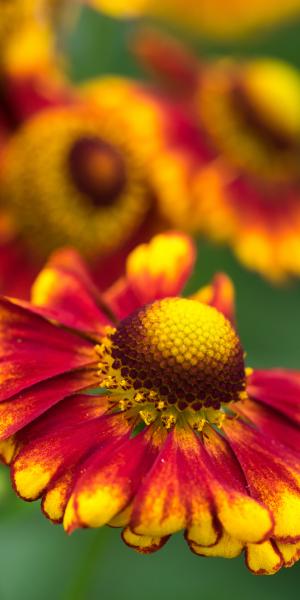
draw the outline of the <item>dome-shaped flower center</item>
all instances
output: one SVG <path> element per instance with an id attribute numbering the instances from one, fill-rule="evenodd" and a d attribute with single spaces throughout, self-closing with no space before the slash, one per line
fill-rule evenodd
<path id="1" fill-rule="evenodd" d="M 117 391 L 123 388 L 133 400 L 147 400 L 162 408 L 173 407 L 181 411 L 188 409 L 196 411 L 206 408 L 220 409 L 221 404 L 239 399 L 245 387 L 245 373 L 242 348 L 237 334 L 227 319 L 214 308 L 189 299 L 177 298 L 167 298 L 155 302 L 140 309 L 122 321 L 118 327 L 111 335 L 107 346 L 111 361 L 99 365 L 105 375 L 103 385 Z"/>
<path id="2" fill-rule="evenodd" d="M 116 199 L 123 190 L 126 184 L 126 176 L 125 165 L 121 154 L 116 148 L 99 138 L 83 138 L 76 141 L 71 149 L 69 156 L 69 161 L 72 177 L 80 192 L 88 196 L 92 203 L 96 206 L 103 206 L 108 205 Z"/>

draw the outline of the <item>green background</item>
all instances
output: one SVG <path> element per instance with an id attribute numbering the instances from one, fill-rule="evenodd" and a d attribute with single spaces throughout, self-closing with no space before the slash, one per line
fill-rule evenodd
<path id="1" fill-rule="evenodd" d="M 69 538 L 59 526 L 54 526 L 41 515 L 38 504 L 28 504 L 15 498 L 10 490 L 7 471 L 2 469 L 0 484 L 0 600 L 45 600 L 49 599 L 76 600 L 154 600 L 216 600 L 278 600 L 299 597 L 300 564 L 271 577 L 255 577 L 246 570 L 242 558 L 233 560 L 198 558 L 189 551 L 181 535 L 177 535 L 157 554 L 147 557 L 139 555 L 124 545 L 117 530 L 110 529 L 77 531 Z M 299 315 L 300 283 L 293 283 L 284 288 L 273 288 L 258 276 L 243 269 L 235 260 L 228 249 L 215 247 L 200 240 L 197 268 L 189 284 L 189 291 L 195 290 L 218 270 L 225 270 L 236 284 L 239 328 L 249 365 L 262 367 L 279 366 L 298 368 L 300 361 L 300 322 Z M 75 32 L 64 42 L 70 57 L 70 70 L 74 80 L 80 80 L 103 73 L 118 73 L 143 76 L 126 48 L 133 24 L 121 24 L 87 10 L 82 15 Z M 300 67 L 300 23 L 294 23 L 268 35 L 261 36 L 238 45 L 222 45 L 194 39 L 189 41 L 203 57 L 230 52 L 236 55 L 270 55 L 286 59 Z"/>

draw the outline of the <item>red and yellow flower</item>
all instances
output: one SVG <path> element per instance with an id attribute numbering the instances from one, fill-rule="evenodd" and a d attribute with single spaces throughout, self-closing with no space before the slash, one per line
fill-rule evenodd
<path id="1" fill-rule="evenodd" d="M 247 566 L 256 574 L 270 574 L 294 563 L 300 557 L 300 463 L 299 459 L 300 391 L 300 373 L 281 370 L 255 371 L 245 368 L 243 349 L 234 325 L 232 284 L 225 275 L 217 275 L 211 285 L 188 298 L 179 297 L 194 263 L 194 247 L 183 234 L 170 233 L 154 237 L 150 243 L 139 246 L 129 255 L 125 275 L 101 296 L 95 288 L 78 256 L 72 251 L 61 251 L 53 256 L 38 277 L 33 287 L 31 304 L 6 298 L 1 298 L 1 347 L 2 359 L 0 419 L 1 455 L 10 466 L 14 488 L 20 496 L 29 501 L 41 498 L 43 511 L 53 522 L 62 522 L 68 533 L 79 527 L 99 527 L 106 524 L 123 529 L 122 537 L 128 545 L 144 553 L 158 550 L 174 532 L 182 530 L 192 551 L 202 556 L 234 557 L 245 551 Z"/>
<path id="2" fill-rule="evenodd" d="M 0 194 L 1 204 L 10 220 L 9 232 L 3 239 L 2 252 L 10 266 L 2 269 L 2 292 L 11 295 L 28 294 L 33 275 L 51 251 L 62 245 L 72 245 L 91 261 L 94 274 L 99 285 L 106 283 L 114 280 L 124 266 L 127 253 L 135 244 L 148 239 L 156 232 L 167 227 L 166 215 L 161 215 L 159 197 L 160 189 L 154 176 L 154 167 L 160 154 L 164 154 L 167 148 L 185 148 L 200 160 L 203 152 L 207 153 L 199 137 L 197 128 L 179 107 L 151 89 L 126 78 L 103 77 L 89 82 L 73 91 L 72 102 L 42 110 L 19 126 L 5 147 Z M 110 266 L 106 270 L 107 259 Z M 21 278 L 15 275 L 21 272 Z"/>
<path id="3" fill-rule="evenodd" d="M 6 64 L 0 101 L 1 116 L 9 135 L 1 150 L 0 179 L 1 184 L 0 199 L 2 218 L 0 236 L 0 288 L 2 293 L 28 297 L 31 282 L 50 252 L 61 245 L 72 245 L 90 260 L 98 283 L 101 272 L 101 285 L 114 280 L 123 267 L 128 252 L 137 242 L 147 240 L 157 230 L 165 227 L 165 219 L 158 214 L 156 196 L 149 167 L 167 135 L 172 138 L 171 123 L 177 123 L 179 118 L 167 115 L 170 107 L 129 80 L 106 78 L 76 88 L 65 81 L 58 67 L 59 62 L 53 46 L 53 35 L 48 39 L 35 21 L 30 21 L 31 26 L 22 36 Z M 105 269 L 107 257 L 110 261 L 109 269 Z"/>
<path id="4" fill-rule="evenodd" d="M 123 17 L 127 18 L 145 16 L 160 18 L 166 21 L 175 22 L 182 26 L 186 26 L 198 33 L 200 32 L 210 36 L 215 36 L 223 38 L 232 38 L 241 37 L 256 30 L 269 28 L 291 18 L 300 13 L 300 5 L 299 0 L 269 0 L 265 3 L 255 0 L 250 3 L 242 0 L 191 0 L 187 2 L 183 0 L 166 0 L 162 2 L 158 0 L 84 0 L 93 7 L 116 17 Z"/>
<path id="5" fill-rule="evenodd" d="M 291 275 L 300 275 L 300 191 L 299 178 L 300 140 L 300 75 L 296 69 L 280 61 L 261 59 L 239 62 L 227 59 L 196 65 L 196 58 L 177 42 L 147 30 L 136 37 L 135 50 L 138 55 L 165 84 L 165 89 L 171 90 L 181 107 L 198 127 L 198 135 L 210 153 L 198 155 L 179 145 L 160 154 L 154 164 L 154 180 L 160 192 L 161 209 L 173 222 L 173 226 L 182 227 L 188 231 L 202 231 L 219 241 L 227 241 L 242 261 L 249 267 L 276 281 L 280 281 Z"/>

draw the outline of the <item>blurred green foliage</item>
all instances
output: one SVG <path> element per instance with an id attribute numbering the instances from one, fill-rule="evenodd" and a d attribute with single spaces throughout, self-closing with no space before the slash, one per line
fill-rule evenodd
<path id="1" fill-rule="evenodd" d="M 42 515 L 37 504 L 27 504 L 14 497 L 10 489 L 7 472 L 2 468 L 0 484 L 0 600 L 141 600 L 273 600 L 292 599 L 298 596 L 300 572 L 300 564 L 273 577 L 256 577 L 247 572 L 242 560 L 204 559 L 193 555 L 188 549 L 181 536 L 176 536 L 157 554 L 149 557 L 141 556 L 125 546 L 120 539 L 118 530 L 106 528 L 98 531 L 79 531 L 68 537 L 59 526 L 51 525 Z M 198 243 L 199 250 L 198 263 L 187 290 L 192 291 L 208 281 L 216 271 L 225 270 L 234 280 L 237 292 L 238 322 L 249 365 L 262 367 L 279 366 L 299 368 L 300 358 L 300 324 L 299 313 L 300 283 L 293 283 L 283 288 L 274 288 L 258 276 L 247 271 L 237 263 L 229 250 L 202 241 Z M 86 10 L 76 30 L 70 37 L 67 43 L 70 59 L 70 70 L 74 79 L 79 80 L 105 73 L 117 73 L 142 76 L 127 48 L 127 41 L 133 24 L 123 25 Z M 241 45 L 224 46 L 202 41 L 191 40 L 192 45 L 203 55 L 221 54 L 227 51 L 242 55 L 271 55 L 284 58 L 300 66 L 299 40 L 300 24 L 295 23 L 284 29 L 260 38 L 249 40 Z"/>

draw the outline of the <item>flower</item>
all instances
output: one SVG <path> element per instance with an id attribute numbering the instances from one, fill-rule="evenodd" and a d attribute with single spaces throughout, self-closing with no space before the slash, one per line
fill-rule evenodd
<path id="1" fill-rule="evenodd" d="M 28 3 L 28 16 L 21 19 L 23 12 L 17 10 L 17 6 L 27 4 L 23 2 L 11 2 L 11 9 L 15 5 L 16 13 L 21 17 L 15 36 L 10 36 L 0 56 L 1 85 L 0 108 L 8 127 L 12 131 L 30 117 L 39 111 L 49 107 L 68 103 L 75 100 L 75 91 L 63 72 L 63 61 L 58 51 L 54 32 L 46 16 L 46 6 L 42 3 Z"/>
<path id="2" fill-rule="evenodd" d="M 176 94 L 182 110 L 186 112 L 198 127 L 198 135 L 207 151 L 200 154 L 179 145 L 159 155 L 154 166 L 153 181 L 159 190 L 160 208 L 170 219 L 175 227 L 181 226 L 187 231 L 204 232 L 215 240 L 229 243 L 239 258 L 249 267 L 258 271 L 264 276 L 278 282 L 300 273 L 299 159 L 300 155 L 300 76 L 296 69 L 278 60 L 262 59 L 243 61 L 225 59 L 195 66 L 196 58 L 177 42 L 149 30 L 139 34 L 134 43 L 135 52 L 165 83 L 166 90 L 172 88 L 172 97 Z M 175 190 L 176 200 L 169 190 Z"/>
<path id="3" fill-rule="evenodd" d="M 196 101 L 206 130 L 212 139 L 229 168 L 229 180 L 225 195 L 220 194 L 210 217 L 209 228 L 213 228 L 214 212 L 228 221 L 230 242 L 239 258 L 248 266 L 276 281 L 281 281 L 291 275 L 300 275 L 300 218 L 299 201 L 300 197 L 299 174 L 300 142 L 300 75 L 296 69 L 280 61 L 260 59 L 239 64 L 219 62 L 203 78 Z M 230 166 L 234 171 L 230 182 Z"/>
<path id="4" fill-rule="evenodd" d="M 145 15 L 151 17 L 158 17 L 168 22 L 174 22 L 189 28 L 198 33 L 202 33 L 206 35 L 224 38 L 238 38 L 257 30 L 269 28 L 282 21 L 291 19 L 295 15 L 299 14 L 300 9 L 299 0 L 289 0 L 285 2 L 281 0 L 271 0 L 263 4 L 258 0 L 248 3 L 238 0 L 201 0 L 191 0 L 187 3 L 182 0 L 165 0 L 161 2 L 157 0 L 86 0 L 86 3 L 115 17 L 130 18 Z"/>
<path id="5" fill-rule="evenodd" d="M 179 296 L 194 264 L 194 249 L 191 241 L 182 234 L 170 233 L 155 236 L 150 243 L 138 246 L 128 257 L 125 275 L 101 296 L 95 288 L 78 256 L 72 250 L 58 251 L 41 272 L 33 286 L 31 303 L 1 298 L 1 338 L 2 368 L 0 422 L 2 458 L 10 465 L 13 484 L 17 493 L 28 501 L 42 498 L 42 510 L 53 522 L 62 522 L 68 533 L 79 527 L 98 527 L 106 524 L 123 529 L 122 537 L 128 545 L 144 553 L 158 550 L 174 532 L 182 530 L 192 551 L 202 556 L 236 557 L 244 550 L 247 566 L 255 573 L 273 574 L 283 566 L 291 566 L 300 556 L 300 466 L 299 461 L 300 373 L 282 370 L 254 371 L 244 366 L 244 353 L 234 324 L 233 287 L 226 275 L 218 274 L 212 283 L 189 298 Z"/>
<path id="6" fill-rule="evenodd" d="M 154 167 L 160 155 L 170 148 L 186 148 L 200 157 L 203 149 L 196 127 L 179 107 L 152 89 L 126 78 L 104 77 L 96 79 L 70 90 L 74 97 L 64 106 L 53 106 L 45 110 L 40 108 L 36 114 L 19 126 L 7 144 L 4 153 L 0 198 L 2 207 L 10 221 L 9 233 L 4 234 L 2 250 L 6 261 L 11 258 L 13 265 L 3 271 L 2 293 L 27 297 L 32 277 L 52 249 L 69 243 L 91 260 L 96 282 L 102 287 L 114 280 L 123 268 L 127 253 L 140 241 L 146 241 L 157 231 L 166 229 L 169 225 L 164 215 L 160 214 L 158 197 L 160 190 L 154 177 Z M 17 269 L 23 276 L 11 279 L 8 273 L 15 273 Z M 54 128 L 58 134 L 53 138 Z"/>
<path id="7" fill-rule="evenodd" d="M 122 117 L 115 111 L 100 110 L 94 104 L 80 101 L 71 105 L 42 111 L 24 123 L 10 139 L 5 148 L 1 182 L 1 205 L 13 222 L 15 233 L 15 244 L 23 249 L 28 265 L 37 268 L 50 252 L 61 245 L 71 244 L 92 261 L 96 272 L 100 269 L 103 273 L 103 261 L 113 254 L 115 258 L 115 269 L 123 260 L 123 254 L 128 244 L 132 245 L 134 239 L 147 238 L 149 229 L 158 225 L 158 221 L 154 216 L 154 197 L 145 164 L 139 154 L 139 146 L 130 130 L 124 128 Z M 109 272 L 113 277 L 114 271 L 110 266 Z M 8 247 L 4 244 L 3 253 Z"/>

